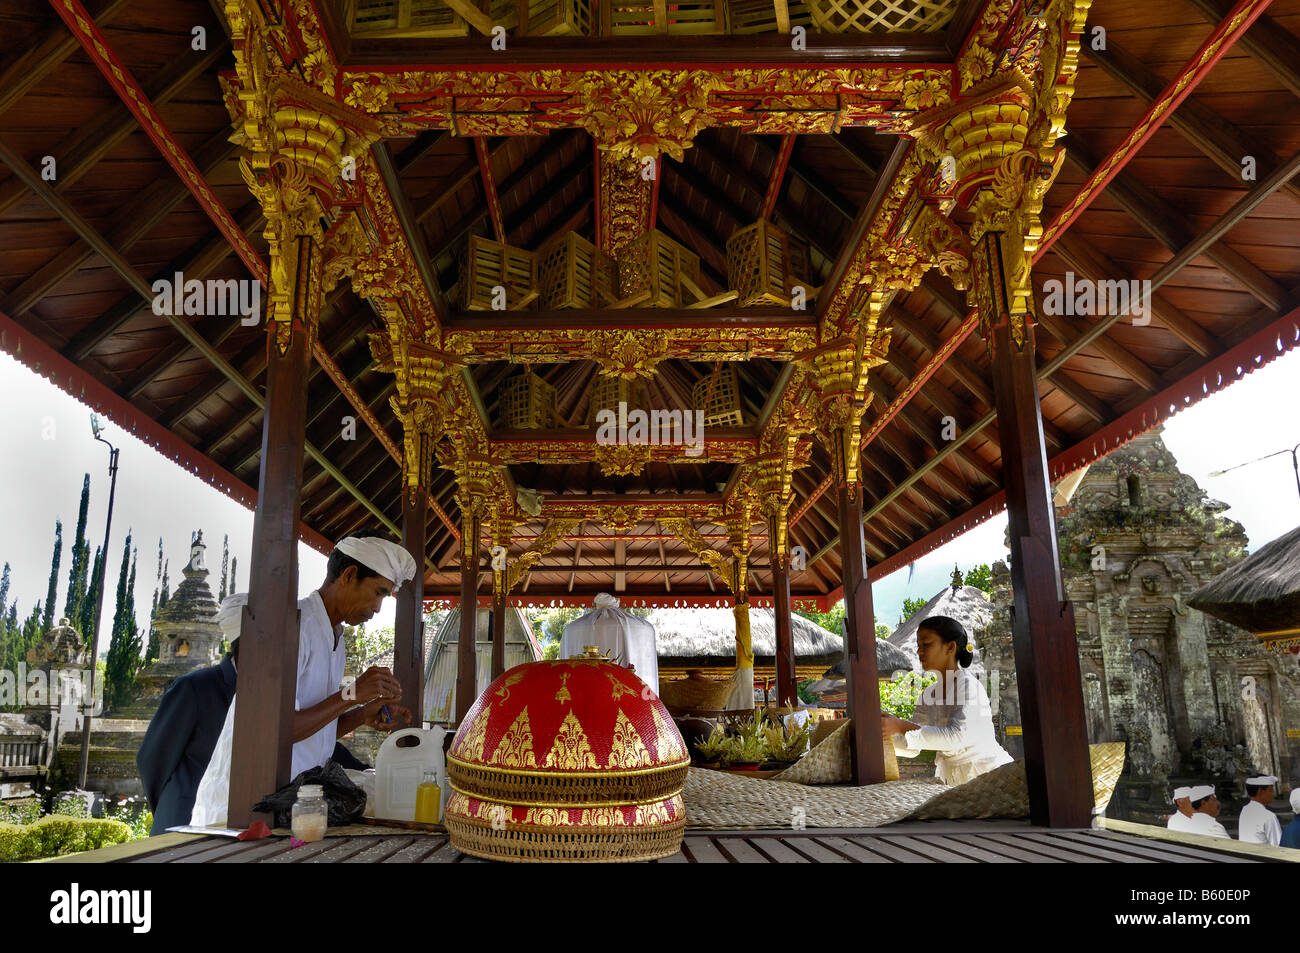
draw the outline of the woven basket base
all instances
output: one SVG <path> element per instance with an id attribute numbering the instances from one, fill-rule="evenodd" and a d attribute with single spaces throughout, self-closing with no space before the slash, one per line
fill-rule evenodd
<path id="1" fill-rule="evenodd" d="M 686 827 L 685 817 L 669 824 L 635 829 L 606 829 L 558 827 L 528 827 L 513 825 L 498 830 L 487 824 L 448 815 L 446 822 L 452 845 L 461 852 L 486 859 L 519 863 L 577 862 L 582 863 L 638 862 L 663 858 L 678 853 Z"/>
<path id="2" fill-rule="evenodd" d="M 559 771 L 530 774 L 499 769 L 491 770 L 448 759 L 449 782 L 456 788 L 484 799 L 517 804 L 558 802 L 581 807 L 584 803 L 639 802 L 670 797 L 680 792 L 689 768 L 689 762 L 639 773 L 620 775 L 616 773 L 576 775 Z"/>

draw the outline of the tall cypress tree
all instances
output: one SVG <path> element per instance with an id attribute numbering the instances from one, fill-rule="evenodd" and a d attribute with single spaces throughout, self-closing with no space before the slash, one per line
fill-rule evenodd
<path id="1" fill-rule="evenodd" d="M 78 617 L 73 624 L 77 626 L 83 638 L 88 646 L 94 634 L 95 612 L 99 605 L 99 596 L 102 577 L 101 569 L 104 561 L 104 555 L 100 547 L 97 547 L 92 565 L 87 589 L 79 607 Z"/>
<path id="2" fill-rule="evenodd" d="M 58 576 L 61 558 L 62 540 L 62 532 L 61 521 L 56 520 L 56 530 L 53 555 L 42 627 L 42 632 L 47 635 L 52 627 L 57 596 Z M 0 596 L 0 604 L 4 600 Z"/>
<path id="3" fill-rule="evenodd" d="M 5 562 L 3 566 L 3 571 L 0 575 L 0 669 L 12 669 L 8 664 L 9 641 L 11 629 L 4 611 L 10 586 L 10 578 L 11 572 L 9 563 Z"/>
<path id="4" fill-rule="evenodd" d="M 230 572 L 230 577 L 229 581 L 228 594 L 237 592 L 238 590 L 236 579 L 237 558 L 232 558 Z"/>
<path id="5" fill-rule="evenodd" d="M 158 609 L 164 607 L 170 598 L 168 577 L 169 567 L 169 561 L 165 561 L 162 575 L 161 588 L 158 601 Z"/>
<path id="6" fill-rule="evenodd" d="M 89 567 L 89 546 L 86 536 L 86 529 L 90 482 L 89 473 L 84 475 L 76 533 L 72 549 L 68 588 L 63 615 L 69 619 L 72 625 L 76 625 L 81 616 L 81 605 L 87 589 L 87 574 Z"/>
<path id="7" fill-rule="evenodd" d="M 112 710 L 120 708 L 130 700 L 135 685 L 135 675 L 139 665 L 140 639 L 134 613 L 133 583 L 135 571 L 131 550 L 131 532 L 127 533 L 117 587 L 112 633 L 106 662 L 105 681 L 106 702 Z"/>
<path id="8" fill-rule="evenodd" d="M 227 582 L 228 584 L 228 561 L 229 557 L 228 544 L 228 534 L 223 535 L 223 545 L 220 582 L 218 601 L 224 600 L 228 593 Z"/>

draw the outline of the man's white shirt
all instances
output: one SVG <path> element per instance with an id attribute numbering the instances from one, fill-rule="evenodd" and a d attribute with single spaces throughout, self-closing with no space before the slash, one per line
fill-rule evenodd
<path id="1" fill-rule="evenodd" d="M 1281 843 L 1281 825 L 1276 815 L 1261 803 L 1251 800 L 1243 808 L 1240 814 L 1238 824 L 1238 839 L 1243 842 L 1256 843 L 1277 846 Z"/>

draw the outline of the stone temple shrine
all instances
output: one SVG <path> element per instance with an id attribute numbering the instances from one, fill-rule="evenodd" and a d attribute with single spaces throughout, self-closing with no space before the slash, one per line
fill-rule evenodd
<path id="1" fill-rule="evenodd" d="M 1180 468 L 1155 428 L 1094 463 L 1057 513 L 1062 570 L 1078 638 L 1089 742 L 1127 741 L 1130 785 L 1120 791 L 1168 809 L 1166 785 L 1183 777 L 1234 782 L 1256 770 L 1296 782 L 1300 781 L 1300 741 L 1293 729 L 1300 724 L 1300 677 L 1295 656 L 1269 654 L 1253 635 L 1185 605 L 1186 597 L 1245 556 L 1248 541 L 1241 524 L 1219 514 L 1229 506 L 1211 498 Z M 994 566 L 994 613 L 982 646 L 986 668 L 1000 672 L 1001 699 L 996 721 L 1001 741 L 1015 757 L 1022 757 L 1010 624 L 1011 573 L 1001 561 Z"/>

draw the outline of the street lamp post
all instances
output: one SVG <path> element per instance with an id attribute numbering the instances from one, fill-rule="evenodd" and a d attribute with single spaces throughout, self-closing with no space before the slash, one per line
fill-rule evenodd
<path id="1" fill-rule="evenodd" d="M 78 781 L 79 789 L 85 790 L 87 780 L 89 745 L 92 715 L 95 693 L 93 689 L 97 676 L 99 632 L 103 606 L 106 570 L 109 559 L 109 541 L 118 467 L 119 450 L 101 436 L 103 428 L 97 416 L 92 413 L 91 418 L 92 431 L 96 440 L 105 444 L 109 449 L 110 492 L 101 561 L 94 584 L 98 587 L 98 601 L 93 619 L 90 663 L 92 667 L 91 697 L 84 711 Z"/>
<path id="2" fill-rule="evenodd" d="M 1293 462 L 1293 468 L 1295 472 L 1298 492 L 1300 492 L 1300 442 L 1294 447 L 1277 451 L 1247 462 L 1224 469 L 1211 472 L 1209 476 L 1215 478 L 1220 477 L 1233 470 L 1260 462 L 1266 459 L 1285 454 L 1290 454 Z"/>

